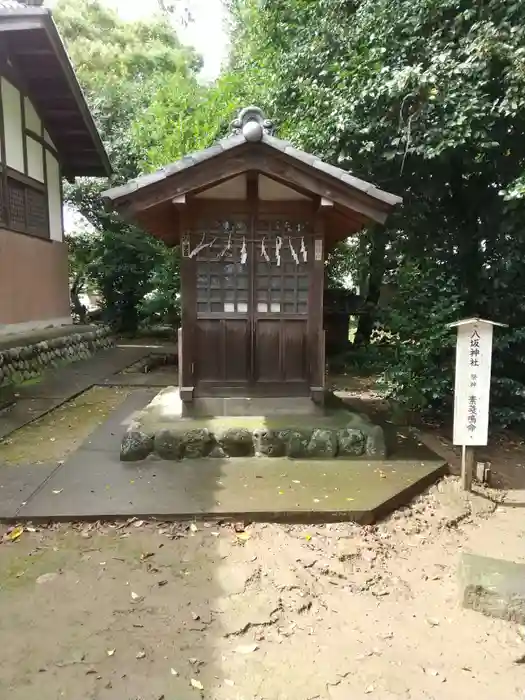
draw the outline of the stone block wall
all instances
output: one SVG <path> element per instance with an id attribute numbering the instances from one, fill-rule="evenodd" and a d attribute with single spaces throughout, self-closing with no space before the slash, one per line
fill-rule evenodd
<path id="1" fill-rule="evenodd" d="M 114 342 L 109 329 L 104 328 L 89 331 L 65 335 L 18 347 L 5 348 L 0 350 L 0 386 L 20 383 L 36 377 L 44 370 L 51 367 L 55 367 L 63 363 L 88 358 L 98 350 L 112 346 Z"/>

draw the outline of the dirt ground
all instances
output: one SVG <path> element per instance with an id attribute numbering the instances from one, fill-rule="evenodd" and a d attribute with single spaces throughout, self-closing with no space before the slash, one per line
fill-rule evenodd
<path id="1" fill-rule="evenodd" d="M 259 524 L 236 528 L 232 524 L 200 523 L 171 525 L 141 522 L 28 528 L 14 542 L 6 535 L 0 547 L 1 588 L 0 603 L 0 697 L 12 700 L 79 698 L 87 700 L 187 700 L 201 697 L 213 700 L 323 700 L 467 698 L 485 700 L 525 698 L 525 666 L 516 662 L 525 653 L 525 642 L 519 627 L 461 608 L 457 565 L 462 551 L 525 561 L 523 514 L 515 491 L 510 502 L 498 502 L 502 495 L 486 492 L 467 499 L 458 492 L 456 479 L 448 478 L 414 503 L 378 526 L 364 527 L 346 523 L 312 527 Z"/>

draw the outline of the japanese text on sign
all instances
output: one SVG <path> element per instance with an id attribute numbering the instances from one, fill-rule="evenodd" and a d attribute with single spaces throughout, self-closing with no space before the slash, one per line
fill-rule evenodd
<path id="1" fill-rule="evenodd" d="M 493 328 L 490 323 L 475 321 L 458 328 L 456 354 L 456 368 L 454 406 L 454 444 L 461 445 L 487 445 L 488 435 L 489 404 Z"/>

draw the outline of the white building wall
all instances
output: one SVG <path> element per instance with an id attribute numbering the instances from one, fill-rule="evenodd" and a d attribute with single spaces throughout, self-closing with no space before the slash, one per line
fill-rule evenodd
<path id="1" fill-rule="evenodd" d="M 24 158 L 22 124 L 22 105 L 19 91 L 10 83 L 5 78 L 1 78 L 1 90 L 5 138 L 6 158 L 6 164 L 10 167 L 20 172 L 24 173 Z"/>
<path id="2" fill-rule="evenodd" d="M 36 134 L 41 135 L 42 126 L 41 121 L 34 107 L 29 98 L 25 97 L 24 99 L 25 113 L 25 122 L 26 128 L 36 133 Z"/>
<path id="3" fill-rule="evenodd" d="M 48 193 L 50 236 L 52 240 L 63 241 L 62 214 L 61 187 L 61 180 L 59 164 L 54 156 L 47 150 L 46 155 L 47 187 Z"/>
<path id="4" fill-rule="evenodd" d="M 42 145 L 31 137 L 27 136 L 26 139 L 27 154 L 28 176 L 33 178 L 43 183 L 44 181 L 44 157 Z"/>

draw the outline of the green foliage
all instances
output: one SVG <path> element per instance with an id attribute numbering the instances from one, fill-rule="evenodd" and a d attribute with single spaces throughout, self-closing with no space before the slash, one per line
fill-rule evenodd
<path id="1" fill-rule="evenodd" d="M 462 317 L 462 304 L 458 288 L 458 281 L 444 266 L 429 259 L 413 261 L 406 259 L 397 276 L 397 291 L 385 315 L 395 348 L 395 354 L 380 380 L 380 387 L 387 398 L 392 398 L 408 410 L 430 410 L 450 408 L 453 384 L 455 333 L 446 326 L 451 320 Z"/>
<path id="2" fill-rule="evenodd" d="M 195 52 L 180 43 L 172 26 L 164 15 L 160 14 L 147 22 L 125 22 L 98 0 L 59 0 L 53 14 L 76 69 L 114 169 L 110 183 L 80 178 L 65 190 L 67 201 L 81 212 L 95 229 L 96 234 L 87 234 L 71 243 L 71 268 L 81 268 L 86 255 L 90 256 L 91 264 L 84 268 L 84 274 L 100 290 L 104 304 L 106 319 L 118 330 L 133 332 L 139 323 L 142 303 L 145 295 L 155 290 L 159 273 L 165 266 L 167 253 L 160 243 L 104 209 L 100 193 L 110 185 L 124 182 L 141 174 L 150 144 L 140 141 L 138 123 L 159 92 L 169 84 L 191 96 L 197 88 L 195 73 L 201 62 Z M 174 286 L 178 284 L 178 271 L 174 270 L 172 278 Z M 169 299 L 174 296 L 171 289 Z"/>
<path id="3" fill-rule="evenodd" d="M 501 423 L 522 422 L 525 416 L 520 404 L 525 393 L 524 357 L 525 293 L 524 255 L 525 91 L 525 4 L 506 0 L 359 0 L 235 0 L 233 67 L 256 72 L 268 111 L 281 121 L 281 136 L 404 197 L 404 206 L 390 220 L 380 246 L 375 230 L 364 247 L 368 252 L 367 287 L 374 307 L 382 280 L 398 286 L 397 300 L 383 320 L 395 338 L 399 350 L 385 371 L 385 389 L 394 399 L 413 408 L 447 409 L 451 392 L 453 335 L 443 328 L 461 315 L 478 315 L 512 324 L 507 334 L 498 331 L 494 364 L 493 419 Z M 357 245 L 353 250 L 355 259 L 364 251 Z M 360 335 L 367 342 L 369 332 Z"/>

